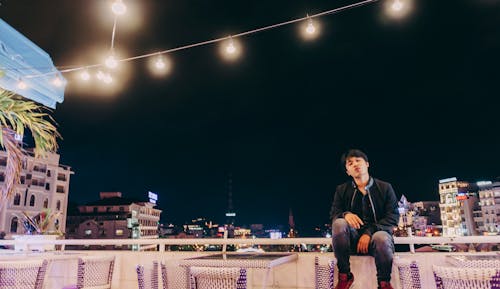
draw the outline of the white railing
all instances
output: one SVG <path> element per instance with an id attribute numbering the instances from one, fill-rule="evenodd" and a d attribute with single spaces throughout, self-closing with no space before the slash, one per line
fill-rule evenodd
<path id="1" fill-rule="evenodd" d="M 206 238 L 184 239 L 169 239 L 161 238 L 159 239 L 72 239 L 50 240 L 0 240 L 0 245 L 17 246 L 15 245 L 23 246 L 47 244 L 60 245 L 61 250 L 64 250 L 66 245 L 81 245 L 86 246 L 99 245 L 103 246 L 108 245 L 122 246 L 129 245 L 138 245 L 152 247 L 157 245 L 160 251 L 165 251 L 165 246 L 178 245 L 252 245 L 299 245 L 303 244 L 314 245 L 318 245 L 331 244 L 331 238 L 288 238 L 278 239 L 260 238 L 240 239 Z M 408 244 L 411 252 L 414 252 L 414 244 L 480 244 L 485 243 L 496 244 L 500 244 L 500 235 L 495 236 L 467 236 L 445 237 L 394 237 L 395 244 Z"/>

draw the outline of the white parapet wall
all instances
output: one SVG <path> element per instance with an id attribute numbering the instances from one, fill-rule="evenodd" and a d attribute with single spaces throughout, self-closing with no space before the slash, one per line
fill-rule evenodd
<path id="1" fill-rule="evenodd" d="M 191 252 L 165 251 L 167 245 L 223 244 L 278 245 L 319 244 L 330 244 L 331 240 L 327 238 L 298 238 L 276 240 L 264 239 L 144 239 L 134 240 L 130 239 L 62 240 L 49 241 L 35 240 L 28 241 L 30 245 L 50 243 L 58 249 L 64 249 L 64 246 L 75 245 L 122 245 L 139 244 L 144 247 L 158 247 L 160 251 L 129 251 L 113 250 L 92 251 L 88 250 L 82 251 L 67 250 L 41 253 L 37 252 L 16 252 L 12 250 L 0 250 L 0 261 L 7 260 L 29 258 L 46 258 L 52 261 L 49 269 L 46 288 L 61 288 L 66 285 L 74 284 L 76 279 L 76 261 L 79 255 L 116 255 L 116 261 L 112 289 L 137 288 L 136 273 L 135 269 L 138 264 L 149 265 L 154 260 L 162 261 L 167 264 L 170 287 L 184 289 L 186 284 L 186 270 L 178 266 L 180 260 L 197 256 L 212 254 L 218 252 Z M 270 271 L 266 283 L 266 288 L 303 289 L 314 289 L 314 257 L 319 256 L 325 263 L 327 259 L 333 258 L 333 253 L 327 253 L 299 252 L 297 260 L 274 268 Z M 421 269 L 423 288 L 435 288 L 432 271 L 432 264 L 446 264 L 445 256 L 452 254 L 499 254 L 497 253 L 458 253 L 436 252 L 414 253 L 396 253 L 396 258 L 403 258 L 417 261 Z M 395 238 L 395 243 L 400 244 L 458 244 L 485 243 L 497 245 L 500 243 L 500 236 L 476 236 L 472 237 L 420 237 Z M 361 289 L 376 289 L 376 271 L 372 257 L 366 256 L 351 256 L 351 268 Z M 266 277 L 266 269 L 248 269 L 248 289 L 261 288 Z M 0 245 L 16 246 L 25 244 L 27 240 L 0 240 Z M 398 274 L 394 266 L 392 280 L 394 288 L 400 288 Z"/>
<path id="2" fill-rule="evenodd" d="M 67 251 L 63 253 L 58 252 L 48 253 L 34 253 L 37 257 L 53 259 L 48 272 L 46 288 L 59 288 L 74 283 L 76 279 L 76 260 L 79 255 L 114 255 L 116 259 L 112 283 L 112 289 L 133 289 L 138 288 L 135 268 L 139 264 L 148 266 L 154 259 L 167 264 L 169 288 L 180 289 L 185 289 L 187 284 L 186 272 L 184 268 L 179 266 L 179 260 L 215 253 L 199 252 L 155 252 L 109 251 Z M 248 289 L 263 288 L 265 279 L 266 288 L 295 289 L 314 289 L 315 284 L 314 275 L 314 260 L 316 256 L 320 257 L 320 262 L 325 262 L 333 257 L 333 253 L 298 253 L 298 260 L 278 266 L 270 270 L 266 278 L 266 269 L 248 269 Z M 434 264 L 441 265 L 446 264 L 446 256 L 453 254 L 468 254 L 466 253 L 428 253 L 396 253 L 396 258 L 402 258 L 417 261 L 421 270 L 422 288 L 435 288 L 432 268 Z M 376 271 L 373 258 L 368 256 L 351 256 L 351 268 L 356 279 L 357 289 L 376 289 Z M 400 288 L 397 268 L 393 266 L 392 283 L 394 288 Z M 488 253 L 473 253 L 476 254 L 496 254 L 488 251 Z M 2 254 L 0 261 L 6 257 Z"/>

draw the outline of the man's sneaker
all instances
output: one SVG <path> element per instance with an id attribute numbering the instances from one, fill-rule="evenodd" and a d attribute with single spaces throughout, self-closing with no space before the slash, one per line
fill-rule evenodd
<path id="1" fill-rule="evenodd" d="M 393 289 L 393 288 L 390 283 L 391 282 L 384 281 L 380 281 L 379 284 L 379 288 L 382 289 Z"/>
<path id="2" fill-rule="evenodd" d="M 351 287 L 354 282 L 354 277 L 350 272 L 349 274 L 343 273 L 339 273 L 338 283 L 335 289 L 347 289 L 351 288 Z"/>

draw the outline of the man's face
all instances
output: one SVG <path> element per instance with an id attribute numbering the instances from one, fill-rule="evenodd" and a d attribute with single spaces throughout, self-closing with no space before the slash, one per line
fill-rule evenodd
<path id="1" fill-rule="evenodd" d="M 358 178 L 364 175 L 368 175 L 368 171 L 369 163 L 364 160 L 363 158 L 359 157 L 351 157 L 346 160 L 346 164 L 345 165 L 347 174 L 354 178 Z"/>

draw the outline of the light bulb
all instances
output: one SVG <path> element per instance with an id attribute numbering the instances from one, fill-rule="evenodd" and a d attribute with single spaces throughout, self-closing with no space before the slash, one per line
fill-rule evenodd
<path id="1" fill-rule="evenodd" d="M 24 81 L 20 80 L 19 81 L 17 85 L 18 88 L 23 90 L 27 88 L 27 85 Z"/>
<path id="2" fill-rule="evenodd" d="M 99 70 L 96 75 L 96 78 L 99 80 L 103 80 L 105 76 L 103 72 Z"/>
<path id="3" fill-rule="evenodd" d="M 391 8 L 395 11 L 400 11 L 402 10 L 404 5 L 403 4 L 400 0 L 395 0 L 393 4 L 392 3 Z"/>
<path id="4" fill-rule="evenodd" d="M 306 28 L 306 32 L 309 34 L 314 34 L 316 32 L 316 28 L 314 26 L 311 19 L 309 19 L 308 24 Z"/>
<path id="5" fill-rule="evenodd" d="M 161 70 L 165 69 L 166 65 L 165 62 L 164 62 L 162 57 L 158 57 L 158 58 L 155 62 L 155 67 L 160 70 Z"/>
<path id="6" fill-rule="evenodd" d="M 127 9 L 126 5 L 124 4 L 122 0 L 115 0 L 112 5 L 111 7 L 112 11 L 115 15 L 122 15 L 126 13 Z"/>
<path id="7" fill-rule="evenodd" d="M 63 83 L 62 84 L 62 80 L 58 77 L 60 76 L 56 76 L 52 81 L 52 84 L 57 87 L 61 87 Z"/>
<path id="8" fill-rule="evenodd" d="M 232 38 L 226 48 L 226 52 L 229 54 L 234 54 L 236 51 L 236 49 L 232 40 Z"/>
<path id="9" fill-rule="evenodd" d="M 105 74 L 104 75 L 103 79 L 102 79 L 105 84 L 109 84 L 113 82 L 113 79 L 110 74 L 107 73 Z"/>
<path id="10" fill-rule="evenodd" d="M 221 57 L 229 61 L 233 61 L 239 58 L 242 54 L 243 47 L 241 45 L 238 41 L 237 39 L 233 39 L 230 35 L 226 41 L 221 42 L 221 44 L 219 50 Z"/>
<path id="11" fill-rule="evenodd" d="M 109 68 L 113 69 L 117 67 L 118 66 L 118 62 L 114 56 L 113 54 L 112 54 L 108 56 L 105 61 L 105 65 Z"/>
<path id="12" fill-rule="evenodd" d="M 90 75 L 87 70 L 83 70 L 85 71 L 81 72 L 80 76 L 83 81 L 88 81 L 90 79 Z"/>

